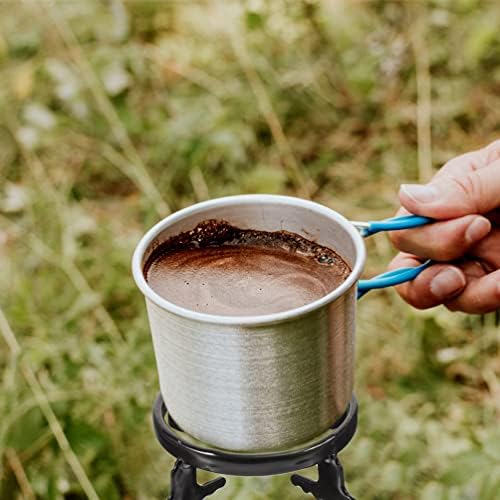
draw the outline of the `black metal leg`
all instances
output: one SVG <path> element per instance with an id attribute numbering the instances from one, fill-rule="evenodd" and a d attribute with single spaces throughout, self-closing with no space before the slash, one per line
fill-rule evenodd
<path id="1" fill-rule="evenodd" d="M 332 455 L 318 465 L 318 481 L 313 481 L 297 474 L 292 475 L 291 481 L 295 485 L 301 487 L 305 493 L 310 493 L 318 500 L 356 500 L 348 492 L 346 488 L 344 479 L 343 468 L 336 455 Z"/>
<path id="2" fill-rule="evenodd" d="M 171 473 L 171 493 L 168 500 L 201 500 L 212 494 L 217 490 L 225 485 L 226 480 L 221 477 L 208 482 L 203 485 L 198 485 L 196 479 L 196 468 L 186 463 L 178 458 L 175 465 Z"/>
<path id="3" fill-rule="evenodd" d="M 179 435 L 179 428 L 171 418 L 161 396 L 157 395 L 153 409 L 153 423 L 156 436 L 163 448 L 178 459 L 171 473 L 171 492 L 168 500 L 201 500 L 225 486 L 226 480 L 221 477 L 198 486 L 196 478 L 197 469 L 207 470 L 227 475 L 264 476 L 286 473 L 318 464 L 318 481 L 313 481 L 296 474 L 290 479 L 294 485 L 301 487 L 304 492 L 312 494 L 316 500 L 354 500 L 345 487 L 343 468 L 336 455 L 351 441 L 356 429 L 358 410 L 356 398 L 352 397 L 345 415 L 331 427 L 333 432 L 320 442 L 304 449 L 294 450 L 289 453 L 244 454 L 218 450 L 200 446 L 189 439 Z"/>

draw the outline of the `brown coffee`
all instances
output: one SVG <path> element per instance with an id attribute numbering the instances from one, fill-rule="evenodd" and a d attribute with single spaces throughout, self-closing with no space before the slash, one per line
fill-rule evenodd
<path id="1" fill-rule="evenodd" d="M 188 309 L 209 314 L 247 316 L 275 313 L 299 307 L 316 300 L 327 294 L 340 285 L 350 273 L 350 268 L 338 254 L 330 249 L 310 241 L 296 234 L 284 231 L 272 232 L 239 229 L 223 221 L 208 220 L 202 222 L 191 231 L 172 237 L 154 250 L 144 266 L 144 274 L 147 282 L 155 292 L 169 301 Z"/>

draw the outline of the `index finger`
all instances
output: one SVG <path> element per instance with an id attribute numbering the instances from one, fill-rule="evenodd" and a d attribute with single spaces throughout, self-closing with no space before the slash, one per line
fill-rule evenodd
<path id="1" fill-rule="evenodd" d="M 475 151 L 469 152 L 453 158 L 444 164 L 441 168 L 434 176 L 432 180 L 436 180 L 445 177 L 460 177 L 466 174 L 477 170 L 486 167 L 500 158 L 500 140 L 496 140 L 485 147 Z"/>

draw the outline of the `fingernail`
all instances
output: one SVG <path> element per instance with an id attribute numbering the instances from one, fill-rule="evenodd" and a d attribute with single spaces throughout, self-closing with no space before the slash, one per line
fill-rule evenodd
<path id="1" fill-rule="evenodd" d="M 403 184 L 400 189 L 402 193 L 403 193 L 410 198 L 419 203 L 430 203 L 437 200 L 439 195 L 438 191 L 436 187 L 431 185 L 407 184 Z"/>
<path id="2" fill-rule="evenodd" d="M 451 267 L 442 270 L 431 280 L 430 287 L 431 292 L 437 299 L 447 299 L 452 297 L 464 287 L 466 283 L 465 279 L 461 272 L 458 269 Z"/>
<path id="3" fill-rule="evenodd" d="M 491 228 L 491 224 L 487 219 L 482 217 L 478 217 L 470 224 L 465 233 L 465 239 L 468 244 L 472 244 L 480 240 L 486 236 L 489 232 Z"/>

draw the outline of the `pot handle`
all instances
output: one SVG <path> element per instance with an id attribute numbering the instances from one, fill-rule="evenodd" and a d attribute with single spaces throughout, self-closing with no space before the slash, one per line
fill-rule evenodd
<path id="1" fill-rule="evenodd" d="M 371 279 L 358 281 L 358 287 L 357 298 L 360 298 L 370 290 L 384 288 L 397 285 L 414 279 L 425 269 L 432 265 L 433 261 L 429 260 L 419 266 L 412 268 L 402 268 L 394 270 L 378 275 Z M 351 221 L 352 224 L 359 229 L 362 236 L 367 237 L 382 231 L 387 231 L 407 229 L 418 227 L 434 222 L 431 218 L 413 215 L 402 215 L 404 216 L 395 217 L 380 221 L 359 222 Z"/>

